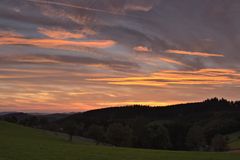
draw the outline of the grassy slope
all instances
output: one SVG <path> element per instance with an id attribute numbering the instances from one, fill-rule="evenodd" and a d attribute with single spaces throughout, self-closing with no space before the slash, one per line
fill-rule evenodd
<path id="1" fill-rule="evenodd" d="M 230 141 L 229 145 L 231 149 L 240 149 L 240 132 L 238 132 L 228 135 L 229 141 Z"/>
<path id="2" fill-rule="evenodd" d="M 69 143 L 65 140 L 61 139 L 43 131 L 33 129 L 15 125 L 4 122 L 0 122 L 0 160 L 162 160 L 227 160 L 240 160 L 240 155 L 236 153 L 205 153 L 183 152 L 159 151 L 155 150 L 133 149 L 125 148 L 121 148 L 101 146 L 96 146 L 92 144 L 84 144 L 74 143 L 76 144 Z"/>

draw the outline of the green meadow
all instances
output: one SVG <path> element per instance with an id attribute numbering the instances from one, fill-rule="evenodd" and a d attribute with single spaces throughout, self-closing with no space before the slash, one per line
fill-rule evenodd
<path id="1" fill-rule="evenodd" d="M 64 136 L 57 136 L 51 133 L 44 131 L 25 127 L 0 121 L 0 160 L 240 160 L 240 154 L 236 153 L 226 153 L 194 152 L 185 152 L 167 151 L 153 150 L 141 149 L 123 148 L 103 146 L 98 146 L 93 143 L 86 140 L 78 139 L 72 143 L 68 142 Z"/>
<path id="2" fill-rule="evenodd" d="M 240 150 L 240 132 L 235 132 L 235 133 L 228 135 L 229 141 L 230 141 L 229 146 L 231 149 L 236 149 Z"/>

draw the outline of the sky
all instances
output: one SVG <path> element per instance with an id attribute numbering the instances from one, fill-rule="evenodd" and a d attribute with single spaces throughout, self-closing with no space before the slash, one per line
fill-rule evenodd
<path id="1" fill-rule="evenodd" d="M 222 97 L 232 100 L 240 100 L 240 18 L 240 0 L 234 0 L 93 0 L 0 0 L 0 111 L 47 112 L 76 112 L 108 107 L 137 104 L 160 106 L 199 101 L 214 97 Z"/>

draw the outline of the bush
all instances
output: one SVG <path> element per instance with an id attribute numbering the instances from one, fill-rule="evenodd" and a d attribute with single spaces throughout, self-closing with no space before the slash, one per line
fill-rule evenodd
<path id="1" fill-rule="evenodd" d="M 122 124 L 118 123 L 113 123 L 115 124 L 111 124 L 108 128 L 107 131 L 106 138 L 109 143 L 114 145 L 117 146 L 131 146 L 132 142 L 132 130 L 127 126 L 123 126 Z"/>
<path id="2" fill-rule="evenodd" d="M 227 141 L 225 137 L 221 135 L 215 135 L 212 140 L 211 145 L 211 149 L 214 151 L 219 151 L 219 152 L 228 150 L 228 148 Z"/>
<path id="3" fill-rule="evenodd" d="M 95 140 L 98 145 L 99 143 L 104 141 L 104 128 L 102 126 L 96 125 L 91 125 L 88 129 L 87 134 L 86 132 L 86 136 Z"/>
<path id="4" fill-rule="evenodd" d="M 190 128 L 187 134 L 186 141 L 186 145 L 189 150 L 204 150 L 204 149 L 206 145 L 205 137 L 204 134 L 203 129 L 199 126 L 194 126 Z"/>
<path id="5" fill-rule="evenodd" d="M 150 124 L 146 126 L 145 133 L 143 139 L 144 142 L 143 143 L 144 147 L 150 148 L 161 149 L 167 149 L 171 147 L 171 144 L 168 131 L 163 125 L 159 124 Z"/>

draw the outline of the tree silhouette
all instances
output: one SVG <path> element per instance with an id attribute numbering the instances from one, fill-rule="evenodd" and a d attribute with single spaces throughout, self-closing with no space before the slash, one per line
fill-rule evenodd
<path id="1" fill-rule="evenodd" d="M 104 128 L 101 126 L 93 124 L 94 125 L 91 125 L 88 129 L 87 134 L 86 132 L 86 136 L 95 140 L 96 142 L 96 144 L 98 144 L 102 141 L 104 140 Z"/>
<path id="2" fill-rule="evenodd" d="M 167 149 L 171 147 L 171 144 L 168 131 L 162 124 L 150 124 L 146 126 L 144 137 L 143 136 L 144 141 L 143 143 L 145 147 L 150 148 L 163 149 Z"/>
<path id="3" fill-rule="evenodd" d="M 132 130 L 127 126 L 123 126 L 123 125 L 119 123 L 115 123 L 113 124 L 112 124 L 108 127 L 106 137 L 109 143 L 117 146 L 130 146 L 132 141 Z"/>
<path id="4" fill-rule="evenodd" d="M 63 127 L 63 131 L 67 133 L 69 135 L 69 139 L 67 139 L 71 142 L 72 142 L 73 136 L 76 132 L 77 126 L 75 122 L 70 120 L 69 120 L 65 122 Z"/>
<path id="5" fill-rule="evenodd" d="M 226 151 L 228 148 L 227 141 L 225 137 L 219 134 L 220 135 L 215 135 L 212 140 L 211 145 L 211 149 L 214 151 Z"/>
<path id="6" fill-rule="evenodd" d="M 203 129 L 199 126 L 198 126 L 194 125 L 196 126 L 191 127 L 188 132 L 187 134 L 186 141 L 186 145 L 189 150 L 203 150 L 205 148 L 206 144 L 204 133 Z"/>

